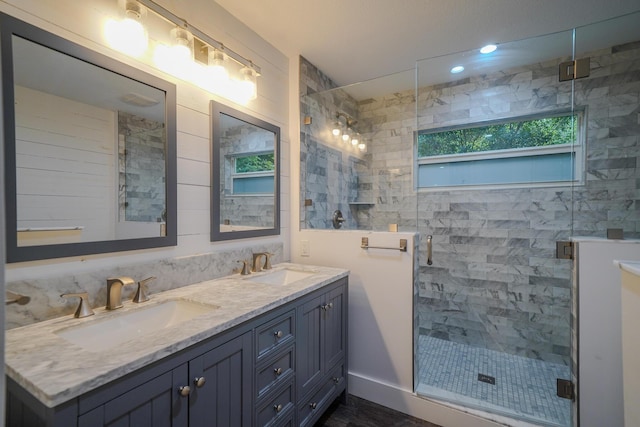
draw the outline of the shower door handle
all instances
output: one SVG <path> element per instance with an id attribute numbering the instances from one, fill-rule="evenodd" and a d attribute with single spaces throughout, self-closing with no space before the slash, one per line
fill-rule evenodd
<path id="1" fill-rule="evenodd" d="M 432 257 L 432 235 L 428 235 L 427 238 L 427 265 L 431 265 L 433 264 Z"/>

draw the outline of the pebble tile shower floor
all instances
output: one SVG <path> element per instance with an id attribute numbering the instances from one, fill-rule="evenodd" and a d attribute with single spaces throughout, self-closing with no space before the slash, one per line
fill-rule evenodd
<path id="1" fill-rule="evenodd" d="M 556 396 L 556 378 L 570 379 L 570 368 L 566 366 L 475 347 L 426 336 L 420 334 L 418 351 L 419 363 L 419 384 L 416 391 L 419 395 L 432 397 L 469 407 L 508 416 L 544 426 L 570 426 L 571 401 Z M 495 385 L 479 381 L 478 373 L 495 377 Z"/>

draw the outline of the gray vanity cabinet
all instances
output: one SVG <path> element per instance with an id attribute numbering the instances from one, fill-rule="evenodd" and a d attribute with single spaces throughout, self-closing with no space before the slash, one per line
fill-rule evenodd
<path id="1" fill-rule="evenodd" d="M 298 425 L 312 425 L 340 393 L 346 389 L 346 358 L 347 334 L 346 315 L 347 300 L 346 279 L 337 283 L 341 285 L 331 287 L 324 293 L 308 300 L 299 306 L 298 329 L 302 331 L 297 343 L 297 363 L 296 370 L 298 403 Z"/>
<path id="2" fill-rule="evenodd" d="M 312 425 L 341 393 L 346 397 L 347 348 L 347 278 L 343 278 L 226 331 L 53 408 L 48 408 L 8 377 L 6 422 L 7 426 L 50 427 L 203 427 L 218 426 L 249 427 Z"/>
<path id="3" fill-rule="evenodd" d="M 202 427 L 214 425 L 219 426 L 250 426 L 251 406 L 251 333 L 247 332 L 177 367 L 135 387 L 78 417 L 78 427 L 112 426 L 125 427 Z M 109 391 L 118 390 L 114 384 Z M 88 400 L 86 406 L 93 404 Z"/>

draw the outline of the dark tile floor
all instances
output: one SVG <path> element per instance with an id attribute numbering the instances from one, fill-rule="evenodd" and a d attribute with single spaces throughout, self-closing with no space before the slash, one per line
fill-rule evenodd
<path id="1" fill-rule="evenodd" d="M 440 427 L 435 424 L 430 423 L 407 415 L 363 399 L 350 395 L 347 397 L 347 405 L 342 404 L 339 399 L 331 406 L 323 416 L 314 426 L 318 427 L 398 427 Z"/>

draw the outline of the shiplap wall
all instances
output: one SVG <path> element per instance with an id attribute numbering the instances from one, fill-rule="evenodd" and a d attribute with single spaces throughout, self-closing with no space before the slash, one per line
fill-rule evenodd
<path id="1" fill-rule="evenodd" d="M 207 0 L 157 0 L 161 5 L 240 54 L 252 60 L 261 67 L 261 76 L 258 81 L 258 98 L 246 106 L 241 106 L 204 91 L 193 85 L 163 73 L 147 63 L 130 58 L 107 47 L 102 32 L 104 21 L 116 13 L 117 0 L 93 0 L 89 2 L 80 2 L 73 0 L 0 0 L 1 11 L 98 52 L 175 83 L 177 87 L 177 113 L 178 247 L 127 253 L 98 255 L 6 265 L 7 281 L 29 279 L 119 265 L 251 246 L 257 243 L 284 242 L 283 260 L 289 260 L 290 209 L 289 134 L 289 62 L 288 58 L 214 2 Z M 210 242 L 209 210 L 210 192 L 210 103 L 212 99 L 221 102 L 281 127 L 281 236 L 215 243 Z"/>
<path id="2" fill-rule="evenodd" d="M 20 86 L 15 87 L 17 192 L 18 228 L 47 227 L 83 227 L 80 241 L 95 241 L 113 239 L 115 234 L 116 196 L 116 155 L 117 139 L 115 112 Z"/>

